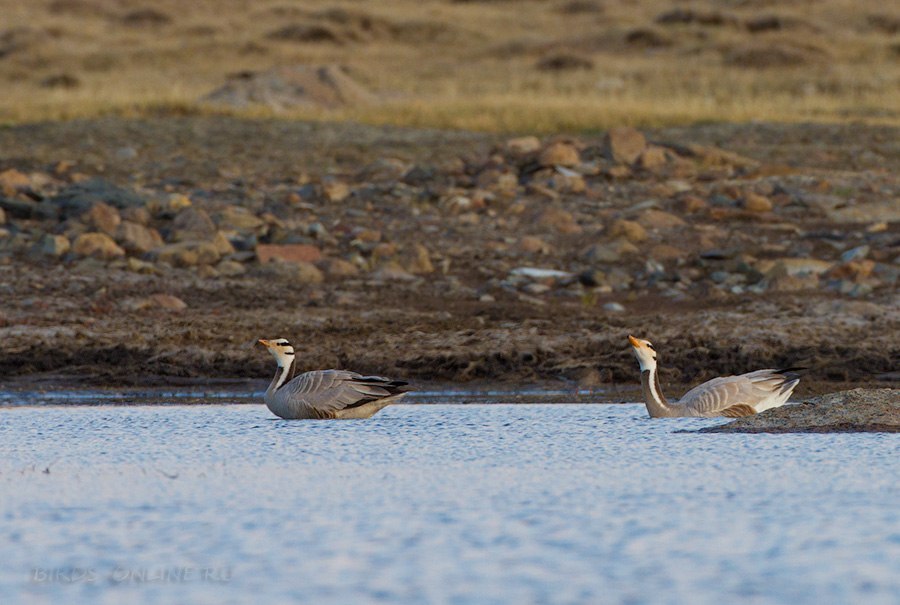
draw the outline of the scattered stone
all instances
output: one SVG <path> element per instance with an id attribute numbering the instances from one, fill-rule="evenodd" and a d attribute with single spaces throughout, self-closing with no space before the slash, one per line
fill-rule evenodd
<path id="1" fill-rule="evenodd" d="M 121 306 L 128 311 L 142 311 L 150 309 L 162 309 L 168 311 L 181 311 L 188 308 L 188 305 L 181 299 L 172 295 L 164 294 L 155 294 L 147 297 L 134 299 L 126 299 Z"/>
<path id="2" fill-rule="evenodd" d="M 172 193 L 163 201 L 163 209 L 169 212 L 177 213 L 187 208 L 190 208 L 193 204 L 190 198 L 184 194 Z"/>
<path id="3" fill-rule="evenodd" d="M 870 247 L 867 245 L 862 245 L 843 252 L 840 258 L 842 262 L 846 263 L 861 260 L 867 257 L 870 251 Z"/>
<path id="4" fill-rule="evenodd" d="M 92 206 L 88 212 L 82 217 L 87 225 L 97 230 L 110 236 L 115 236 L 118 227 L 121 221 L 121 217 L 118 210 L 101 201 Z"/>
<path id="5" fill-rule="evenodd" d="M 161 274 L 160 270 L 153 264 L 133 257 L 128 257 L 125 262 L 125 268 L 132 272 L 142 274 Z"/>
<path id="6" fill-rule="evenodd" d="M 685 221 L 676 215 L 664 211 L 652 209 L 649 209 L 642 212 L 637 221 L 640 225 L 646 229 L 657 230 L 664 230 L 683 227 L 687 225 Z"/>
<path id="7" fill-rule="evenodd" d="M 188 306 L 184 301 L 179 298 L 172 295 L 164 294 L 154 294 L 148 298 L 159 307 L 168 310 L 182 310 L 187 308 Z"/>
<path id="8" fill-rule="evenodd" d="M 558 270 L 529 267 L 519 267 L 510 271 L 507 281 L 514 286 L 524 288 L 527 284 L 538 283 L 548 287 L 542 291 L 554 287 L 565 286 L 574 283 L 578 280 L 578 276 L 572 273 Z M 532 294 L 538 293 L 533 291 Z"/>
<path id="9" fill-rule="evenodd" d="M 18 192 L 30 189 L 31 185 L 31 180 L 27 175 L 13 168 L 0 172 L 0 193 L 10 197 L 15 196 Z"/>
<path id="10" fill-rule="evenodd" d="M 640 152 L 637 162 L 640 167 L 649 171 L 655 171 L 667 165 L 668 163 L 668 152 L 665 148 L 651 145 Z"/>
<path id="11" fill-rule="evenodd" d="M 135 206 L 142 206 L 145 201 L 142 196 L 131 190 L 119 187 L 105 180 L 97 178 L 93 178 L 70 185 L 45 202 L 63 217 L 78 216 L 88 211 L 96 204 L 101 202 L 118 209 L 122 209 Z"/>
<path id="12" fill-rule="evenodd" d="M 71 244 L 68 238 L 62 235 L 44 234 L 33 247 L 31 251 L 34 256 L 43 256 L 60 257 L 67 253 L 71 248 Z"/>
<path id="13" fill-rule="evenodd" d="M 170 240 L 176 242 L 203 240 L 211 238 L 216 234 L 216 226 L 206 211 L 192 206 L 179 211 L 172 224 L 172 235 Z"/>
<path id="14" fill-rule="evenodd" d="M 586 189 L 586 182 L 583 176 L 566 169 L 560 167 L 557 174 L 554 174 L 550 182 L 553 189 L 562 193 L 583 193 Z"/>
<path id="15" fill-rule="evenodd" d="M 815 259 L 799 258 L 782 258 L 778 259 L 767 259 L 759 261 L 755 266 L 758 271 L 768 277 L 772 271 L 792 276 L 813 275 L 817 276 L 825 273 L 831 268 L 832 263 L 825 261 Z"/>
<path id="16" fill-rule="evenodd" d="M 869 277 L 872 273 L 876 265 L 874 261 L 866 259 L 860 259 L 836 264 L 827 271 L 826 275 L 831 278 L 836 279 L 845 279 L 857 282 Z"/>
<path id="17" fill-rule="evenodd" d="M 219 274 L 225 277 L 235 277 L 246 273 L 246 268 L 242 263 L 232 260 L 224 259 L 217 264 L 215 268 Z"/>
<path id="18" fill-rule="evenodd" d="M 549 254 L 552 250 L 551 246 L 541 239 L 534 236 L 523 236 L 518 243 L 518 248 L 523 252 L 530 254 Z"/>
<path id="19" fill-rule="evenodd" d="M 751 212 L 763 213 L 772 211 L 773 207 L 773 204 L 770 199 L 762 195 L 757 194 L 753 192 L 748 192 L 743 199 L 743 208 Z"/>
<path id="20" fill-rule="evenodd" d="M 571 167 L 577 166 L 580 162 L 580 155 L 578 149 L 573 145 L 569 143 L 558 141 L 546 146 L 540 154 L 538 160 L 540 165 L 546 167 L 556 166 Z"/>
<path id="21" fill-rule="evenodd" d="M 373 279 L 381 281 L 412 281 L 417 278 L 407 271 L 398 263 L 394 261 L 389 261 L 380 265 L 371 275 Z"/>
<path id="22" fill-rule="evenodd" d="M 645 149 L 647 144 L 644 135 L 639 131 L 633 128 L 627 127 L 617 127 L 609 130 L 604 139 L 604 146 L 607 157 L 612 161 L 629 165 L 635 163 Z"/>
<path id="23" fill-rule="evenodd" d="M 603 305 L 603 310 L 609 313 L 622 313 L 626 311 L 626 308 L 621 304 L 617 302 L 608 302 Z"/>
<path id="24" fill-rule="evenodd" d="M 83 257 L 89 257 L 104 260 L 109 260 L 125 256 L 125 251 L 120 247 L 116 243 L 113 239 L 104 233 L 91 232 L 79 235 L 75 240 L 72 246 L 72 252 L 78 256 Z"/>
<path id="25" fill-rule="evenodd" d="M 360 271 L 358 266 L 346 260 L 338 258 L 324 258 L 316 265 L 329 277 L 341 278 L 352 277 L 358 275 Z"/>
<path id="26" fill-rule="evenodd" d="M 217 223 L 220 229 L 229 229 L 239 231 L 255 231 L 265 225 L 264 221 L 247 209 L 239 206 L 228 206 L 219 214 Z"/>
<path id="27" fill-rule="evenodd" d="M 259 244 L 256 248 L 256 254 L 260 263 L 264 264 L 274 260 L 290 263 L 314 263 L 322 259 L 322 255 L 321 250 L 316 246 L 305 244 Z"/>
<path id="28" fill-rule="evenodd" d="M 515 156 L 521 157 L 538 152 L 541 148 L 541 142 L 539 138 L 535 136 L 525 136 L 507 140 L 505 145 L 508 152 Z"/>
<path id="29" fill-rule="evenodd" d="M 188 241 L 165 245 L 151 251 L 150 256 L 158 262 L 167 264 L 174 267 L 189 267 L 201 265 L 212 265 L 218 263 L 222 255 L 216 243 L 212 241 Z"/>
<path id="30" fill-rule="evenodd" d="M 687 256 L 685 251 L 679 248 L 666 244 L 657 244 L 650 249 L 649 254 L 650 258 L 660 261 L 684 260 Z"/>
<path id="31" fill-rule="evenodd" d="M 820 285 L 818 275 L 814 273 L 790 273 L 783 264 L 779 264 L 766 273 L 765 281 L 764 285 L 766 290 L 774 292 L 798 292 L 818 289 Z"/>
<path id="32" fill-rule="evenodd" d="M 541 226 L 547 227 L 563 234 L 574 234 L 581 233 L 582 229 L 571 213 L 560 208 L 550 207 L 539 214 L 536 223 Z"/>
<path id="33" fill-rule="evenodd" d="M 623 237 L 633 243 L 640 243 L 648 239 L 648 235 L 646 230 L 640 223 L 630 220 L 618 219 L 611 225 L 609 233 L 611 237 Z"/>
<path id="34" fill-rule="evenodd" d="M 424 245 L 418 243 L 413 245 L 413 249 L 407 264 L 407 270 L 411 273 L 417 275 L 422 275 L 434 273 L 434 268 L 429 251 Z"/>
<path id="35" fill-rule="evenodd" d="M 589 263 L 615 263 L 620 261 L 622 256 L 619 250 L 619 246 L 615 244 L 595 244 L 588 247 L 582 254 L 582 258 Z"/>
<path id="36" fill-rule="evenodd" d="M 332 179 L 322 182 L 322 190 L 325 197 L 329 202 L 336 203 L 342 202 L 349 197 L 351 193 L 351 189 L 345 182 Z"/>

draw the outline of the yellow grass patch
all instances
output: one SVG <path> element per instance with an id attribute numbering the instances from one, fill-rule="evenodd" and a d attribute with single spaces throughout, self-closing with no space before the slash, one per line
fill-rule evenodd
<path id="1" fill-rule="evenodd" d="M 467 2 L 398 0 L 388 3 L 332 1 L 306 2 L 214 0 L 185 3 L 176 1 L 52 0 L 26 3 L 0 0 L 0 83 L 0 121 L 15 122 L 119 114 L 222 112 L 247 116 L 273 116 L 271 108 L 231 109 L 211 106 L 199 100 L 237 71 L 262 71 L 277 65 L 338 63 L 379 97 L 374 104 L 336 109 L 294 108 L 278 115 L 307 119 L 356 120 L 368 123 L 500 131 L 599 130 L 613 124 L 657 125 L 712 120 L 828 121 L 857 120 L 900 123 L 900 39 L 894 31 L 900 12 L 874 0 L 763 4 L 645 0 L 625 3 L 573 0 Z"/>

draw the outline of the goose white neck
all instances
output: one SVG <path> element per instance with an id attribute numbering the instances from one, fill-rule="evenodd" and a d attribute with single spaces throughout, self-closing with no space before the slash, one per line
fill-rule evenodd
<path id="1" fill-rule="evenodd" d="M 656 364 L 654 360 L 653 363 L 646 370 L 642 362 L 641 367 L 641 376 L 642 388 L 648 413 L 652 417 L 667 417 L 676 415 L 672 408 L 666 399 L 661 390 L 658 377 Z"/>
<path id="2" fill-rule="evenodd" d="M 270 395 L 283 385 L 287 378 L 290 371 L 293 361 L 291 358 L 286 364 L 279 360 L 278 367 L 271 383 L 267 391 L 267 395 Z"/>

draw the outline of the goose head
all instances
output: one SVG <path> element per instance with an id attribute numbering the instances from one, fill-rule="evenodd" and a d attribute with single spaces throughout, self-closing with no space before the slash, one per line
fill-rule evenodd
<path id="1" fill-rule="evenodd" d="M 649 341 L 643 339 L 639 339 L 629 335 L 628 338 L 634 353 L 640 365 L 641 371 L 651 370 L 656 368 L 657 362 L 657 354 L 652 345 Z"/>

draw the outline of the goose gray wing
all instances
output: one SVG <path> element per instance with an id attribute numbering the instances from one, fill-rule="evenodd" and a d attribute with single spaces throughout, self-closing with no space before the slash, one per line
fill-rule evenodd
<path id="1" fill-rule="evenodd" d="M 406 382 L 393 380 L 378 376 L 365 376 L 352 371 L 340 370 L 320 370 L 307 372 L 298 376 L 278 389 L 275 396 L 291 405 L 305 407 L 319 417 L 331 417 L 337 412 L 400 393 Z"/>
<path id="2" fill-rule="evenodd" d="M 783 395 L 785 400 L 797 382 L 792 376 L 785 375 L 782 370 L 764 369 L 740 375 L 716 378 L 697 386 L 685 393 L 678 403 L 691 411 L 695 416 L 714 416 L 721 415 L 733 417 L 752 415 L 757 412 L 757 407 Z"/>

